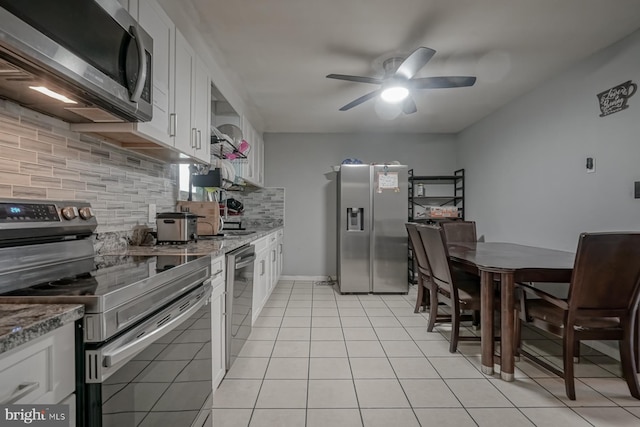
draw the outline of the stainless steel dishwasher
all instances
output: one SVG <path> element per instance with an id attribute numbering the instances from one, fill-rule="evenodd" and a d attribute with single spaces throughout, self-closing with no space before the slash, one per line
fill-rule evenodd
<path id="1" fill-rule="evenodd" d="M 226 326 L 227 330 L 226 339 L 226 369 L 229 370 L 245 343 L 251 332 L 252 320 L 253 290 L 253 278 L 255 254 L 253 245 L 246 245 L 227 254 L 226 307 Z"/>

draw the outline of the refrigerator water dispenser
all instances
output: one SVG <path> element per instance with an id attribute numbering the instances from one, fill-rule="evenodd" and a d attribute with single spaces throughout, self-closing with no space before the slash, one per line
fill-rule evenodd
<path id="1" fill-rule="evenodd" d="M 348 219 L 347 224 L 347 231 L 364 231 L 363 222 L 363 218 L 364 208 L 347 208 L 347 215 Z"/>

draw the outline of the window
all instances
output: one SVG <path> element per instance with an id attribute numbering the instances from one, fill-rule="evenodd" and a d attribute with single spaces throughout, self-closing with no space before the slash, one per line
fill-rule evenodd
<path id="1" fill-rule="evenodd" d="M 178 181 L 179 189 L 178 200 L 188 200 L 189 196 L 189 177 L 191 172 L 192 164 L 179 164 L 179 172 Z M 197 187 L 192 187 L 192 201 L 201 201 L 206 200 L 204 193 L 204 189 Z"/>

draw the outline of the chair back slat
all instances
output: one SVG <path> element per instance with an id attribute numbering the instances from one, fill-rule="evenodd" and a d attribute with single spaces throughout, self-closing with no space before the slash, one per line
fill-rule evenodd
<path id="1" fill-rule="evenodd" d="M 429 225 L 416 225 L 423 243 L 426 255 L 430 266 L 431 276 L 436 284 L 451 294 L 452 298 L 458 299 L 457 291 L 453 285 L 448 251 L 444 240 L 444 236 L 440 227 Z"/>
<path id="2" fill-rule="evenodd" d="M 441 225 L 445 238 L 447 242 L 477 242 L 476 225 L 475 221 L 448 221 L 441 223 Z"/>
<path id="3" fill-rule="evenodd" d="M 592 315 L 599 309 L 604 313 L 618 311 L 628 313 L 637 306 L 640 295 L 640 233 L 584 233 L 580 235 L 568 298 L 569 310 L 569 316 L 573 318 L 582 310 Z"/>
<path id="4" fill-rule="evenodd" d="M 415 257 L 419 268 L 424 274 L 429 274 L 429 266 L 423 243 L 415 223 L 406 223 L 405 225 L 409 235 L 409 237 L 413 251 Z"/>

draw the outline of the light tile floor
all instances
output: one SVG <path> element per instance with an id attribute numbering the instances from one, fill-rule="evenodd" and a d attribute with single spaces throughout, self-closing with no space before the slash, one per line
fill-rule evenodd
<path id="1" fill-rule="evenodd" d="M 619 378 L 620 366 L 618 362 L 588 347 L 583 347 L 581 363 L 577 365 L 576 401 L 567 400 L 562 379 L 524 359 L 516 363 L 516 382 L 508 383 L 480 372 L 480 344 L 473 342 L 461 342 L 455 355 L 448 352 L 449 325 L 437 326 L 437 332 L 426 333 L 428 312 L 414 314 L 415 288 L 406 295 L 342 295 L 331 287 L 301 281 L 291 282 L 281 281 L 276 287 L 256 323 L 250 339 L 213 397 L 213 426 L 218 427 L 311 427 L 330 426 L 334 427 L 495 426 L 640 426 L 640 402 L 630 396 L 625 382 Z M 561 364 L 561 344 L 538 332 L 524 328 L 522 345 L 556 365 Z M 466 335 L 477 335 L 467 324 L 461 332 Z"/>

